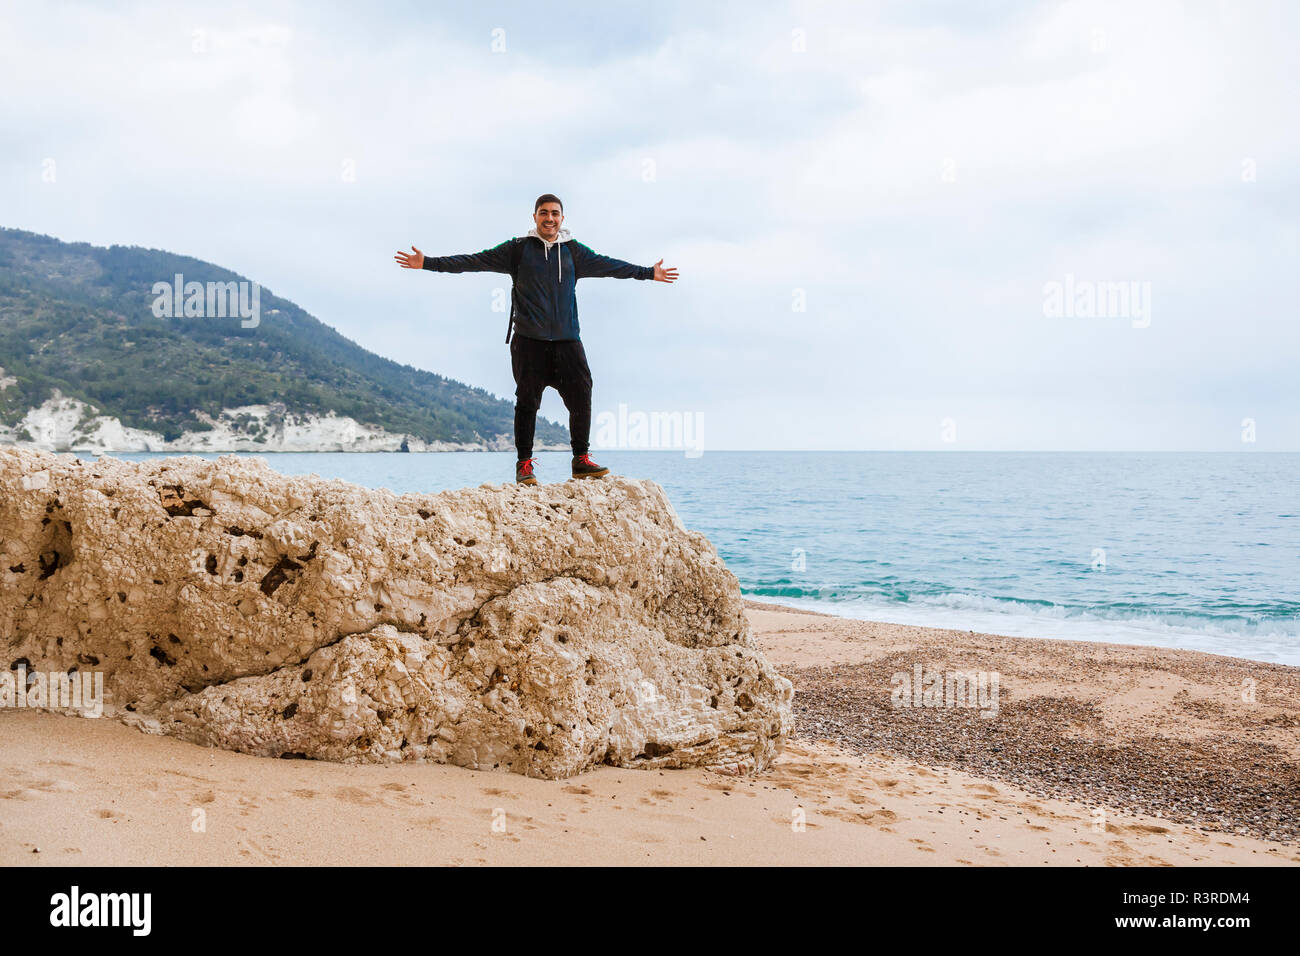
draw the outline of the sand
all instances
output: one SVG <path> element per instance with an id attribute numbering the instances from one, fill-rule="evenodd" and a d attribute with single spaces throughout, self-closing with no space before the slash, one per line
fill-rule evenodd
<path id="1" fill-rule="evenodd" d="M 1152 865 L 1300 864 L 1291 806 L 1271 788 L 1296 781 L 1300 670 L 1183 651 L 1010 638 L 849 620 L 750 603 L 748 613 L 766 652 L 796 684 L 799 731 L 771 770 L 753 779 L 701 771 L 636 771 L 604 768 L 561 782 L 435 765 L 356 766 L 250 757 L 140 733 L 119 723 L 22 710 L 0 711 L 0 864 L 431 865 L 637 864 Z M 992 720 L 953 710 L 918 714 L 884 710 L 891 675 L 915 662 L 1000 672 L 1002 704 Z M 1140 772 L 1174 776 L 1135 786 L 1115 770 L 1122 758 L 1138 761 Z M 1246 678 L 1255 680 L 1256 704 L 1236 706 Z M 1164 807 L 1155 798 L 1162 784 L 1171 796 Z"/>

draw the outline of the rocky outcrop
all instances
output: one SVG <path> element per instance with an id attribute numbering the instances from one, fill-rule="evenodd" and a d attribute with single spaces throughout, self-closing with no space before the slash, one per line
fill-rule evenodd
<path id="1" fill-rule="evenodd" d="M 791 727 L 791 684 L 775 672 L 752 641 L 736 581 L 703 535 L 685 530 L 658 484 L 622 478 L 535 486 L 493 485 L 429 495 L 399 495 L 312 476 L 287 478 L 255 458 L 171 459 L 132 463 L 0 448 L 0 665 L 50 672 L 89 668 L 104 673 L 109 712 L 149 730 L 245 753 L 362 762 L 425 760 L 557 778 L 601 764 L 653 768 L 705 765 L 739 772 L 764 768 Z"/>

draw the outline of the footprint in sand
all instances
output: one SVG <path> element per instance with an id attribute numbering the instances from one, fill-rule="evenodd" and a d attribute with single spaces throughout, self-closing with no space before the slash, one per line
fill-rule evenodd
<path id="1" fill-rule="evenodd" d="M 790 764 L 778 769 L 786 775 L 801 777 L 813 776 L 817 774 L 817 769 L 811 765 L 807 764 Z"/>
<path id="2" fill-rule="evenodd" d="M 774 822 L 786 828 L 791 827 L 792 819 L 789 815 L 783 817 L 778 815 L 772 818 Z M 803 825 L 806 830 L 817 830 L 822 829 L 822 826 L 810 820 L 806 820 Z"/>
<path id="3" fill-rule="evenodd" d="M 334 792 L 334 797 L 341 801 L 362 806 L 372 806 L 382 804 L 382 800 L 364 789 L 352 786 L 337 788 Z"/>
<path id="4" fill-rule="evenodd" d="M 272 865 L 277 862 L 273 855 L 264 850 L 261 846 L 245 834 L 239 841 L 240 851 L 241 856 L 254 858 L 265 864 Z"/>
<path id="5" fill-rule="evenodd" d="M 563 791 L 568 793 L 586 796 L 592 795 L 593 791 L 589 788 L 583 785 L 570 784 L 563 787 Z"/>
<path id="6" fill-rule="evenodd" d="M 166 774 L 176 776 L 203 783 L 214 783 L 218 782 L 210 778 L 175 770 L 163 770 L 162 772 Z"/>
<path id="7" fill-rule="evenodd" d="M 40 779 L 27 782 L 25 790 L 35 792 L 69 792 L 77 790 L 76 786 L 69 781 L 63 780 Z M 22 774 L 14 774 L 15 778 L 21 778 Z"/>
<path id="8" fill-rule="evenodd" d="M 251 810 L 260 809 L 260 805 L 255 802 L 251 799 L 245 796 L 240 796 L 238 803 L 241 816 L 249 816 Z"/>
<path id="9" fill-rule="evenodd" d="M 1121 833 L 1126 832 L 1144 834 L 1165 834 L 1170 832 L 1166 827 L 1143 824 L 1132 824 L 1125 826 L 1114 824 L 1107 824 L 1107 830 Z"/>
<path id="10" fill-rule="evenodd" d="M 869 824 L 879 822 L 887 823 L 896 821 L 896 815 L 891 811 L 882 809 L 874 812 L 861 812 L 837 809 L 822 810 L 825 815 L 851 823 Z"/>

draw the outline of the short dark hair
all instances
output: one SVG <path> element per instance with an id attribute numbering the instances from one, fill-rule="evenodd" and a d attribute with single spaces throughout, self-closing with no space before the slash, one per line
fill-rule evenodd
<path id="1" fill-rule="evenodd" d="M 556 195 L 547 193 L 540 196 L 536 201 L 534 209 L 534 214 L 544 204 L 551 202 L 559 204 L 563 214 L 563 203 Z"/>

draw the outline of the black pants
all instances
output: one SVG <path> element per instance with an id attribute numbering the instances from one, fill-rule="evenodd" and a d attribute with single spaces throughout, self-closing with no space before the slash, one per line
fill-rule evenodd
<path id="1" fill-rule="evenodd" d="M 558 341 L 542 341 L 515 335 L 511 343 L 512 370 L 517 387 L 514 424 L 517 455 L 520 460 L 532 457 L 536 417 L 544 390 L 552 386 L 559 392 L 569 413 L 569 426 L 573 456 L 588 454 L 590 436 L 592 379 L 583 346 L 580 340 Z"/>

